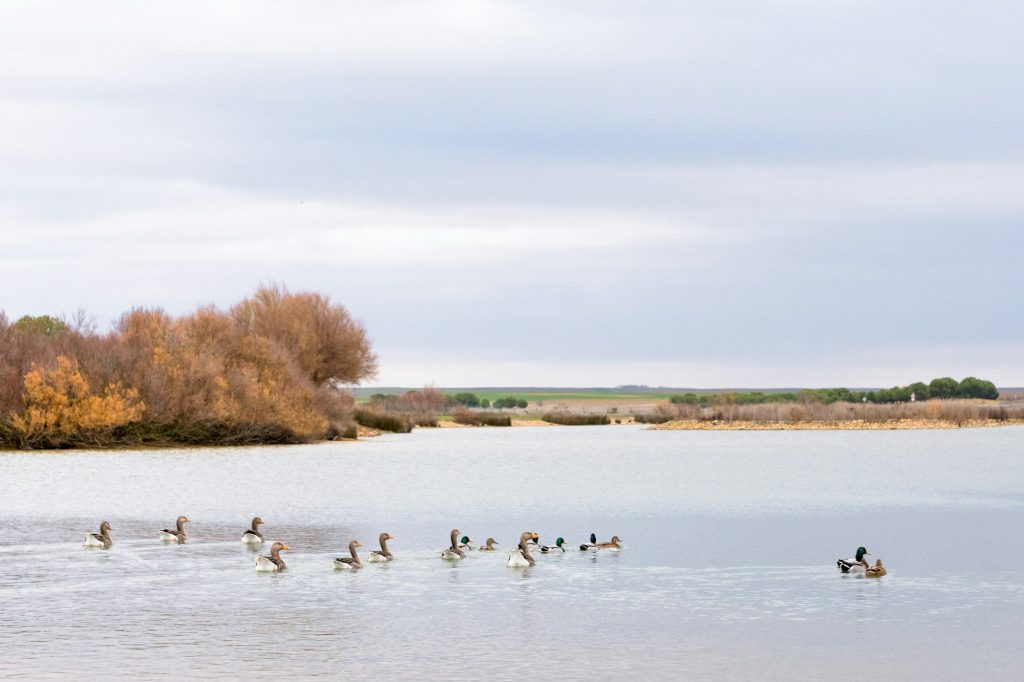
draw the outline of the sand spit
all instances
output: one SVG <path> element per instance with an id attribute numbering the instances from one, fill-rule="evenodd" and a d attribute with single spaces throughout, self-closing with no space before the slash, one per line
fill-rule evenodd
<path id="1" fill-rule="evenodd" d="M 979 428 L 1018 425 L 1024 425 L 1024 420 L 968 420 L 962 421 L 918 419 L 898 419 L 881 421 L 859 420 L 789 422 L 775 422 L 728 420 L 698 421 L 692 420 L 677 420 L 651 426 L 650 430 L 897 430 Z"/>

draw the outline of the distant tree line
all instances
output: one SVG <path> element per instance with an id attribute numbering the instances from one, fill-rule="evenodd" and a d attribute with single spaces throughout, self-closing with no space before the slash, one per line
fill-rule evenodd
<path id="1" fill-rule="evenodd" d="M 458 405 L 467 408 L 481 408 L 485 409 L 493 407 L 497 409 L 512 408 L 526 408 L 528 405 L 528 401 L 513 396 L 509 396 L 498 398 L 492 401 L 486 398 L 479 398 L 475 393 L 467 392 L 461 392 L 454 394 L 446 394 L 445 399 L 446 409 L 450 409 Z"/>
<path id="2" fill-rule="evenodd" d="M 731 392 L 700 394 L 692 393 L 671 395 L 669 399 L 672 404 L 701 406 L 748 405 L 795 402 L 828 404 L 839 402 L 895 403 L 936 399 L 997 399 L 1000 393 L 993 382 L 968 376 L 959 382 L 949 377 L 935 378 L 930 383 L 916 382 L 909 385 L 874 391 L 852 391 L 846 388 L 806 389 L 795 392 Z"/>

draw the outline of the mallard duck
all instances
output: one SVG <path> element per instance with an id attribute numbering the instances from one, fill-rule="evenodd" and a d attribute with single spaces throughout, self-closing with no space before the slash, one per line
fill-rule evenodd
<path id="1" fill-rule="evenodd" d="M 84 547 L 100 547 L 104 549 L 109 549 L 112 545 L 112 540 L 109 534 L 111 528 L 110 523 L 104 520 L 100 525 L 99 533 L 86 533 Z"/>
<path id="2" fill-rule="evenodd" d="M 347 570 L 355 570 L 363 567 L 363 565 L 355 549 L 362 546 L 358 540 L 352 540 L 348 546 L 351 557 L 341 557 L 334 559 L 334 565 L 336 569 Z"/>
<path id="3" fill-rule="evenodd" d="M 560 552 L 565 552 L 564 544 L 565 540 L 561 537 L 558 537 L 554 546 L 541 546 L 541 553 Z"/>
<path id="4" fill-rule="evenodd" d="M 519 568 L 532 566 L 536 563 L 530 553 L 529 546 L 532 540 L 538 539 L 537 533 L 525 532 L 521 534 L 519 546 L 510 552 L 509 558 L 507 563 L 508 567 L 514 567 Z"/>
<path id="5" fill-rule="evenodd" d="M 880 577 L 884 576 L 888 573 L 882 564 L 882 560 L 877 558 L 875 566 L 870 566 L 866 568 L 864 572 L 866 577 Z"/>
<path id="6" fill-rule="evenodd" d="M 441 556 L 443 559 L 450 560 L 460 560 L 465 558 L 465 554 L 463 550 L 458 547 L 458 536 L 460 531 L 457 529 L 453 529 L 450 534 L 451 544 L 449 548 L 442 551 Z"/>
<path id="7" fill-rule="evenodd" d="M 581 544 L 579 549 L 582 551 L 595 550 L 598 548 L 597 538 L 595 533 L 590 534 L 590 539 L 589 543 Z"/>
<path id="8" fill-rule="evenodd" d="M 481 546 L 477 551 L 494 551 L 497 549 L 494 545 L 498 544 L 492 537 L 488 537 L 484 546 Z"/>
<path id="9" fill-rule="evenodd" d="M 597 543 L 596 547 L 599 549 L 606 549 L 617 550 L 621 549 L 621 539 L 617 536 L 613 536 L 610 541 L 605 542 Z"/>
<path id="10" fill-rule="evenodd" d="M 189 518 L 185 516 L 179 516 L 176 521 L 176 530 L 162 529 L 160 537 L 163 542 L 176 542 L 180 544 L 186 543 L 187 535 L 184 528 L 184 524 L 190 522 Z"/>
<path id="11" fill-rule="evenodd" d="M 474 543 L 468 536 L 464 536 L 460 539 L 458 547 L 464 550 L 474 550 Z"/>
<path id="12" fill-rule="evenodd" d="M 394 558 L 387 546 L 387 540 L 392 540 L 395 538 L 389 533 L 386 532 L 379 535 L 380 550 L 374 550 L 369 553 L 368 558 L 368 562 L 385 562 L 390 561 Z"/>
<path id="13" fill-rule="evenodd" d="M 255 570 L 258 572 L 277 572 L 285 570 L 287 567 L 284 561 L 280 556 L 280 552 L 292 549 L 288 546 L 280 542 L 275 542 L 271 548 L 271 552 L 269 556 L 257 556 L 255 560 Z"/>
<path id="14" fill-rule="evenodd" d="M 258 545 L 264 543 L 264 538 L 257 528 L 265 523 L 263 521 L 259 516 L 252 518 L 251 529 L 245 530 L 242 535 L 241 542 L 250 545 Z"/>
<path id="15" fill-rule="evenodd" d="M 839 570 L 843 573 L 863 573 L 870 566 L 863 557 L 871 555 L 863 546 L 857 549 L 855 559 L 838 559 L 836 563 Z"/>

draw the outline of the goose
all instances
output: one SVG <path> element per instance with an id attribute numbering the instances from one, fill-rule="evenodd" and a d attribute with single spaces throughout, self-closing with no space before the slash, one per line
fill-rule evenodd
<path id="1" fill-rule="evenodd" d="M 101 547 L 108 550 L 112 545 L 112 540 L 109 534 L 111 528 L 110 523 L 104 520 L 100 525 L 100 533 L 85 533 L 85 541 L 83 546 L 88 547 Z"/>
<path id="2" fill-rule="evenodd" d="M 477 551 L 494 551 L 497 549 L 494 545 L 498 544 L 492 537 L 488 537 L 484 546 L 481 546 Z"/>
<path id="3" fill-rule="evenodd" d="M 379 535 L 380 550 L 375 550 L 370 552 L 368 558 L 368 562 L 385 562 L 390 561 L 394 558 L 387 546 L 387 540 L 394 540 L 394 536 L 386 532 Z"/>
<path id="4" fill-rule="evenodd" d="M 351 557 L 341 557 L 334 559 L 334 565 L 336 569 L 347 570 L 355 570 L 363 567 L 363 565 L 355 549 L 363 545 L 357 540 L 352 540 L 348 546 Z"/>
<path id="5" fill-rule="evenodd" d="M 864 557 L 871 554 L 862 546 L 857 549 L 855 559 L 839 559 L 836 563 L 839 570 L 843 573 L 864 573 L 869 566 Z"/>
<path id="6" fill-rule="evenodd" d="M 251 528 L 244 531 L 242 535 L 241 542 L 248 545 L 258 545 L 263 544 L 264 540 L 263 535 L 259 532 L 258 527 L 264 524 L 263 520 L 259 516 L 252 518 Z"/>
<path id="7" fill-rule="evenodd" d="M 554 546 L 541 546 L 541 553 L 561 552 L 565 552 L 564 542 L 564 538 L 558 537 Z"/>
<path id="8" fill-rule="evenodd" d="M 451 546 L 440 554 L 442 558 L 448 560 L 460 560 L 465 558 L 465 554 L 463 550 L 458 547 L 458 535 L 460 531 L 457 529 L 453 529 L 450 534 L 451 540 Z"/>
<path id="9" fill-rule="evenodd" d="M 276 542 L 272 545 L 270 556 L 257 556 L 255 560 L 255 570 L 258 572 L 279 572 L 287 569 L 287 567 L 284 561 L 280 556 L 280 552 L 291 549 L 289 546 L 280 542 Z"/>
<path id="10" fill-rule="evenodd" d="M 160 531 L 161 535 L 161 540 L 165 542 L 176 542 L 180 544 L 184 544 L 187 538 L 187 534 L 184 528 L 184 524 L 191 521 L 187 516 L 179 516 L 176 521 L 176 530 L 172 530 L 164 529 Z"/>
<path id="11" fill-rule="evenodd" d="M 581 551 L 596 550 L 598 546 L 596 535 L 597 534 L 591 533 L 589 543 L 585 543 L 579 546 Z"/>
<path id="12" fill-rule="evenodd" d="M 621 539 L 617 536 L 613 536 L 610 541 L 607 542 L 597 543 L 596 547 L 599 549 L 608 549 L 617 550 L 621 549 Z"/>
<path id="13" fill-rule="evenodd" d="M 464 550 L 474 550 L 474 543 L 468 536 L 464 536 L 460 539 L 458 547 Z"/>
<path id="14" fill-rule="evenodd" d="M 875 566 L 869 566 L 864 572 L 866 577 L 883 577 L 888 573 L 882 564 L 881 558 L 876 561 Z"/>
<path id="15" fill-rule="evenodd" d="M 524 532 L 521 535 L 518 547 L 510 552 L 507 566 L 518 568 L 534 566 L 535 562 L 529 551 L 529 546 L 532 540 L 536 540 L 539 536 L 535 533 L 529 532 Z"/>

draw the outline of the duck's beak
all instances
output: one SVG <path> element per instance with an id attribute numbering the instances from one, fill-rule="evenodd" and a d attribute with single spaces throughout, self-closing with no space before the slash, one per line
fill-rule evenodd
<path id="1" fill-rule="evenodd" d="M 290 550 L 291 548 L 289 546 L 285 545 L 283 545 L 281 549 L 284 550 Z"/>

